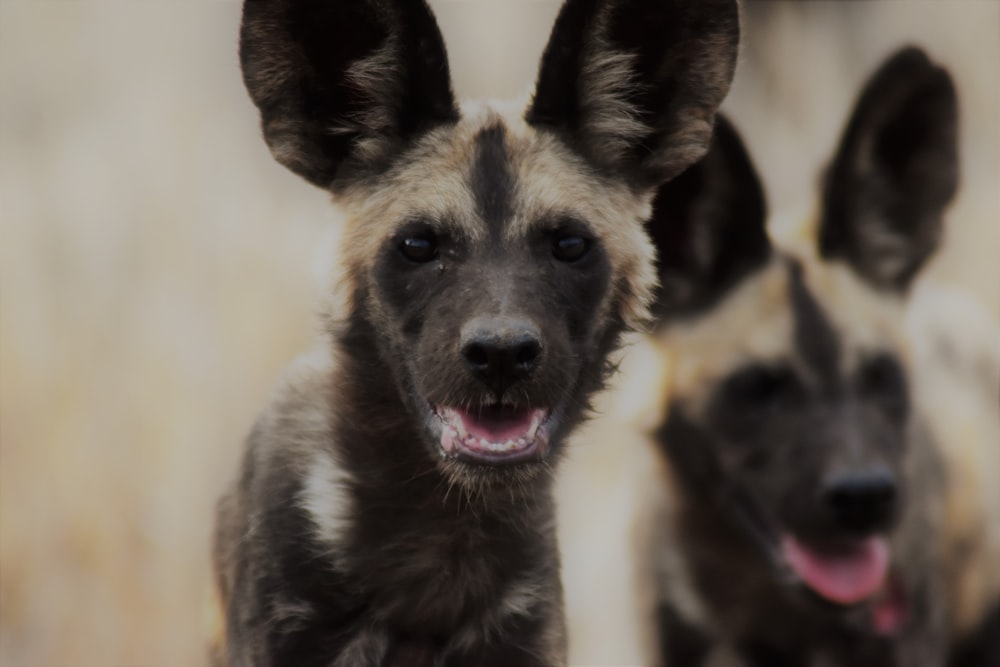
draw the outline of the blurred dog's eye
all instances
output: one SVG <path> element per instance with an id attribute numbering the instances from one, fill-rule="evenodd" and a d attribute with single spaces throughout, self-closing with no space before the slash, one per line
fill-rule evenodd
<path id="1" fill-rule="evenodd" d="M 400 251 L 406 258 L 414 262 L 421 263 L 429 262 L 437 258 L 438 254 L 437 238 L 431 233 L 404 238 L 400 244 Z"/>
<path id="2" fill-rule="evenodd" d="M 585 256 L 589 250 L 591 245 L 591 241 L 581 236 L 572 234 L 557 234 L 553 240 L 552 251 L 554 258 L 563 262 L 574 262 Z"/>
<path id="3" fill-rule="evenodd" d="M 870 359 L 862 365 L 858 373 L 858 387 L 863 396 L 881 399 L 903 399 L 906 393 L 905 380 L 902 369 L 897 361 L 888 355 L 881 354 Z"/>
<path id="4" fill-rule="evenodd" d="M 749 367 L 737 372 L 727 380 L 723 388 L 723 396 L 727 405 L 743 409 L 769 409 L 778 405 L 791 396 L 796 386 L 796 378 L 790 369 L 781 367 L 760 366 Z"/>

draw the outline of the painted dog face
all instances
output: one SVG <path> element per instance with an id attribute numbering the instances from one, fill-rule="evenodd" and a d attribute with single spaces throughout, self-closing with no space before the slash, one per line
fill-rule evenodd
<path id="1" fill-rule="evenodd" d="M 943 212 L 956 190 L 956 98 L 950 76 L 915 49 L 905 49 L 888 60 L 866 85 L 825 178 L 817 247 L 800 252 L 775 246 L 766 234 L 765 196 L 735 129 L 720 117 L 712 147 L 706 158 L 661 191 L 653 233 L 661 250 L 661 292 L 656 306 L 664 323 L 658 336 L 670 362 L 669 410 L 659 434 L 681 491 L 682 504 L 693 525 L 700 517 L 721 516 L 760 559 L 759 575 L 797 596 L 803 589 L 840 609 L 886 597 L 892 556 L 888 538 L 907 508 L 907 455 L 912 417 L 901 309 L 908 285 L 937 245 Z M 898 609 L 883 604 L 875 625 L 888 633 L 899 624 Z"/>
<path id="2" fill-rule="evenodd" d="M 417 445 L 458 481 L 497 479 L 501 468 L 528 471 L 543 467 L 602 380 L 606 356 L 622 329 L 645 319 L 655 277 L 652 246 L 643 228 L 656 188 L 685 169 L 707 149 L 715 111 L 727 91 L 735 61 L 739 20 L 736 0 L 690 3 L 629 0 L 570 0 L 563 6 L 542 61 L 533 98 L 525 111 L 486 105 L 458 106 L 452 95 L 444 44 L 424 0 L 370 1 L 246 0 L 241 39 L 241 61 L 247 86 L 261 113 L 265 137 L 276 159 L 315 185 L 329 189 L 347 212 L 329 321 L 346 342 L 344 354 L 373 342 L 419 434 Z"/>

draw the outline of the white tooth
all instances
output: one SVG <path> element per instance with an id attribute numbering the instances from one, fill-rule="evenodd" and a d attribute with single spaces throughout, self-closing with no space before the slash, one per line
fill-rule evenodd
<path id="1" fill-rule="evenodd" d="M 539 426 L 541 422 L 541 413 L 536 412 L 533 417 L 530 426 L 526 435 L 527 439 L 533 439 Z"/>
<path id="2" fill-rule="evenodd" d="M 523 437 L 519 437 L 517 441 L 518 445 L 521 447 L 526 447 L 528 443 L 527 439 Z"/>
<path id="3" fill-rule="evenodd" d="M 453 425 L 456 429 L 463 439 L 467 436 L 464 421 L 460 415 L 456 413 L 453 413 Z"/>
<path id="4" fill-rule="evenodd" d="M 480 445 L 485 448 L 489 448 L 491 444 L 490 442 L 485 439 L 480 439 Z"/>

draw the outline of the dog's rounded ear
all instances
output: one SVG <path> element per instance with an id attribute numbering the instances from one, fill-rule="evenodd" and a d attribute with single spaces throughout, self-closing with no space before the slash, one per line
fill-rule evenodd
<path id="1" fill-rule="evenodd" d="M 246 86 L 261 115 L 263 134 L 275 158 L 303 178 L 324 188 L 380 168 L 416 136 L 437 125 L 457 121 L 458 112 L 452 92 L 445 47 L 434 17 L 424 0 L 339 0 L 244 0 L 240 42 L 240 61 Z"/>
<path id="2" fill-rule="evenodd" d="M 958 182 L 957 134 L 958 108 L 956 90 L 947 70 L 933 64 L 921 50 L 908 46 L 889 58 L 863 88 L 838 150 L 825 176 L 819 244 L 822 257 L 847 261 L 859 275 L 878 288 L 894 291 L 903 291 L 938 246 L 942 232 L 944 212 L 956 193 Z"/>
<path id="3" fill-rule="evenodd" d="M 558 16 L 540 66 L 534 97 L 525 115 L 528 124 L 555 131 L 599 169 L 622 178 L 637 188 L 653 188 L 680 173 L 707 151 L 715 112 L 729 90 L 736 62 L 740 29 L 738 0 L 567 0 Z"/>
<path id="4" fill-rule="evenodd" d="M 724 116 L 718 115 L 709 153 L 679 176 L 659 188 L 653 205 L 654 213 L 648 224 L 648 231 L 657 249 L 659 286 L 652 311 L 657 321 L 662 322 L 703 312 L 715 303 L 743 278 L 766 263 L 772 252 L 766 229 L 766 204 L 763 188 L 743 142 L 732 124 Z"/>

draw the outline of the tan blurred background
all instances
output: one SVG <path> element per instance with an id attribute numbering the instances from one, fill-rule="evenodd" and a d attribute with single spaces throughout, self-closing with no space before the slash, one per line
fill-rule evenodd
<path id="1" fill-rule="evenodd" d="M 190 0 L 0 0 L 0 665 L 17 666 L 194 666 L 203 662 L 211 505 L 235 468 L 241 442 L 281 366 L 311 342 L 317 241 L 334 218 L 323 194 L 274 164 L 258 134 L 256 113 L 243 91 L 235 57 L 239 3 Z M 794 217 L 808 211 L 819 166 L 831 150 L 861 81 L 891 49 L 907 41 L 922 45 L 957 76 L 963 105 L 963 190 L 951 217 L 949 247 L 934 270 L 967 286 L 1000 312 L 1000 4 L 992 0 L 753 4 L 738 81 L 727 107 L 741 126 L 777 207 Z M 545 0 L 432 0 L 449 45 L 458 92 L 464 96 L 508 97 L 527 90 L 557 3 Z"/>

